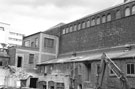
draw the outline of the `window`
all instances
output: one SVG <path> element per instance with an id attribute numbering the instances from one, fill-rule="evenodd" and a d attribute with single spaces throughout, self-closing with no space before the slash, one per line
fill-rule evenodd
<path id="1" fill-rule="evenodd" d="M 35 40 L 35 47 L 39 47 L 39 41 L 37 37 Z"/>
<path id="2" fill-rule="evenodd" d="M 74 31 L 73 30 L 71 25 L 70 28 L 70 32 Z"/>
<path id="3" fill-rule="evenodd" d="M 122 18 L 121 17 L 121 13 L 119 9 L 116 13 L 116 19 Z"/>
<path id="4" fill-rule="evenodd" d="M 64 89 L 64 83 L 56 83 L 56 89 Z"/>
<path id="5" fill-rule="evenodd" d="M 0 61 L 0 66 L 2 66 L 2 61 Z"/>
<path id="6" fill-rule="evenodd" d="M 95 19 L 93 18 L 91 22 L 91 26 L 94 26 L 95 24 Z"/>
<path id="7" fill-rule="evenodd" d="M 29 64 L 33 64 L 34 62 L 34 54 L 29 54 Z"/>
<path id="8" fill-rule="evenodd" d="M 30 47 L 30 41 L 25 41 L 24 44 L 26 47 Z"/>
<path id="9" fill-rule="evenodd" d="M 68 33 L 69 32 L 69 28 L 67 27 L 66 29 L 66 33 Z"/>
<path id="10" fill-rule="evenodd" d="M 77 25 L 74 25 L 74 31 L 78 30 L 77 29 Z"/>
<path id="11" fill-rule="evenodd" d="M 131 75 L 135 74 L 135 64 L 133 63 L 128 63 L 127 66 L 127 75 Z"/>
<path id="12" fill-rule="evenodd" d="M 107 21 L 111 21 L 111 15 L 110 12 L 107 16 Z"/>
<path id="13" fill-rule="evenodd" d="M 135 4 L 132 8 L 132 15 L 135 14 Z"/>
<path id="14" fill-rule="evenodd" d="M 81 24 L 79 22 L 78 26 L 78 30 L 82 29 L 81 28 Z"/>
<path id="15" fill-rule="evenodd" d="M 90 21 L 88 19 L 86 26 L 87 24 L 87 27 L 90 27 Z"/>
<path id="16" fill-rule="evenodd" d="M 96 24 L 100 24 L 100 17 L 97 17 Z"/>
<path id="17" fill-rule="evenodd" d="M 53 48 L 54 46 L 54 39 L 46 38 L 44 38 L 44 47 Z"/>
<path id="18" fill-rule="evenodd" d="M 62 31 L 62 34 L 65 34 L 66 32 L 66 30 L 64 28 Z"/>
<path id="19" fill-rule="evenodd" d="M 111 68 L 110 71 L 110 75 L 115 75 L 115 74 Z"/>
<path id="20" fill-rule="evenodd" d="M 128 6 L 125 10 L 125 16 L 129 16 L 130 14 L 130 8 Z"/>
<path id="21" fill-rule="evenodd" d="M 31 47 L 34 47 L 34 42 L 31 42 Z"/>
<path id="22" fill-rule="evenodd" d="M 0 27 L 0 30 L 3 31 L 4 31 L 4 27 Z"/>
<path id="23" fill-rule="evenodd" d="M 99 73 L 100 68 L 100 64 L 97 64 L 96 67 L 96 75 L 100 74 Z"/>
<path id="24" fill-rule="evenodd" d="M 82 23 L 82 28 L 85 28 L 85 22 Z"/>
<path id="25" fill-rule="evenodd" d="M 102 23 L 105 23 L 106 22 L 106 18 L 104 14 L 102 17 Z"/>

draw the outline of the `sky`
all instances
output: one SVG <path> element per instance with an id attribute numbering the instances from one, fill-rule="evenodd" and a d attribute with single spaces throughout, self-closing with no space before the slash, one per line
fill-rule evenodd
<path id="1" fill-rule="evenodd" d="M 83 17 L 101 10 L 106 9 L 110 7 L 118 4 L 123 2 L 125 0 L 0 0 L 0 22 L 2 22 L 10 24 L 11 30 L 11 31 L 21 33 L 27 35 L 29 35 L 40 31 L 44 31 L 62 22 L 64 23 L 68 23 L 72 21 L 76 20 Z"/>

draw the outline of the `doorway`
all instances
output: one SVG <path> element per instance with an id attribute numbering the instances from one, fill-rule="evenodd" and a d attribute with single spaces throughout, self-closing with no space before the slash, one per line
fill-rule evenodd
<path id="1" fill-rule="evenodd" d="M 37 82 L 38 78 L 30 78 L 30 88 L 37 88 Z"/>
<path id="2" fill-rule="evenodd" d="M 17 67 L 22 67 L 22 58 L 23 57 L 19 56 L 17 58 Z"/>

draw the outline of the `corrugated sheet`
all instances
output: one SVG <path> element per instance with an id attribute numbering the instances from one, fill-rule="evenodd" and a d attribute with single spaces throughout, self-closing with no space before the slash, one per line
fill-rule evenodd
<path id="1" fill-rule="evenodd" d="M 100 60 L 101 57 L 103 53 L 96 53 L 88 55 L 74 57 L 70 57 L 55 59 L 49 60 L 41 64 L 49 64 L 60 63 L 75 62 L 90 61 L 96 60 Z M 107 56 L 110 58 L 125 58 L 126 56 L 126 58 L 130 57 L 134 57 L 135 55 L 135 50 L 130 50 L 132 51 L 120 51 L 106 52 Z"/>

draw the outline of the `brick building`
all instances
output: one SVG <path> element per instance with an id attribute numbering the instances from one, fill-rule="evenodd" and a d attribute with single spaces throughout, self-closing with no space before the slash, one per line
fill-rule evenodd
<path id="1" fill-rule="evenodd" d="M 58 47 L 59 41 L 57 36 L 49 35 L 42 32 L 37 32 L 39 33 L 35 33 L 28 36 L 26 36 L 23 38 L 23 42 L 22 46 L 17 46 L 9 47 L 9 51 L 10 59 L 9 64 L 15 66 L 15 67 L 23 69 L 25 72 L 32 76 L 32 78 L 30 78 L 30 81 L 29 86 L 32 86 L 32 88 L 37 88 L 36 83 L 38 79 L 37 73 L 38 71 L 36 65 L 39 64 L 43 63 L 48 60 L 51 59 L 57 58 L 58 50 L 57 51 Z"/>
<path id="2" fill-rule="evenodd" d="M 134 51 L 135 53 L 135 46 L 134 42 L 135 36 L 134 37 L 135 32 L 134 27 L 135 29 L 134 21 L 135 23 L 135 1 L 129 1 L 116 6 L 115 6 L 99 12 L 93 14 L 82 18 L 64 25 L 60 26 L 57 31 L 61 34 L 59 35 L 53 33 L 53 35 L 57 35 L 59 38 L 59 49 L 58 58 L 49 60 L 43 63 L 39 64 L 38 65 L 39 70 L 41 71 L 42 77 L 42 88 L 49 89 L 49 88 L 54 89 L 59 89 L 57 88 L 66 89 L 72 89 L 70 88 L 77 89 L 92 89 L 96 86 L 98 77 L 97 70 L 100 63 L 101 56 L 104 51 L 119 67 L 124 73 L 125 75 L 128 79 L 131 89 L 135 89 L 135 76 L 134 78 L 135 72 L 135 65 L 134 60 L 135 56 Z M 105 74 L 105 76 L 103 82 L 103 89 L 121 89 L 122 86 L 119 80 L 115 75 L 109 68 L 107 68 Z M 51 29 L 50 34 L 52 31 Z"/>

